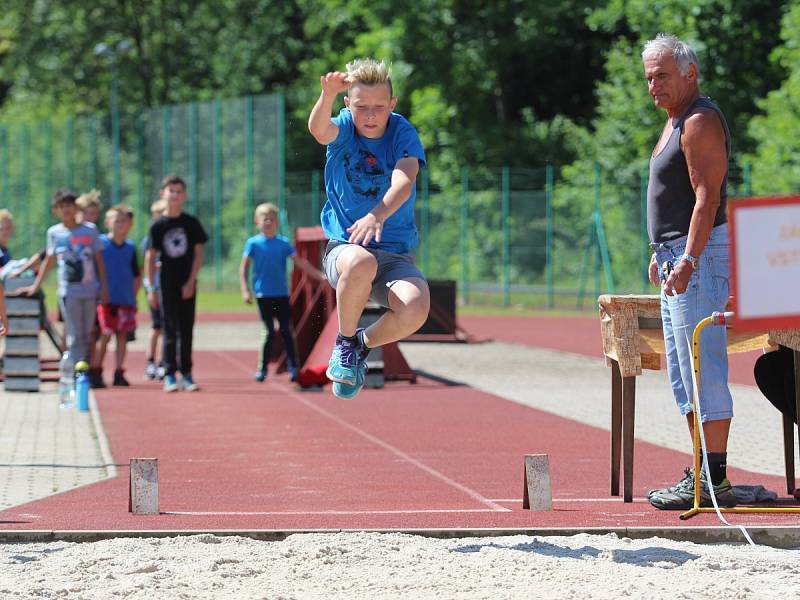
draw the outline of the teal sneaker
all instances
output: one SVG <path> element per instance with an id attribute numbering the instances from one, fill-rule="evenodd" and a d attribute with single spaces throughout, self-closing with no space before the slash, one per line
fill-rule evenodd
<path id="1" fill-rule="evenodd" d="M 684 478 L 679 484 L 668 490 L 655 490 L 648 498 L 651 504 L 655 507 L 662 510 L 688 510 L 694 507 L 694 490 L 695 480 L 693 476 L 689 478 Z M 729 481 L 726 477 L 719 485 L 713 486 L 713 490 L 718 506 L 728 508 L 734 507 L 739 503 Z M 702 470 L 700 480 L 700 507 L 713 507 L 710 493 L 704 472 Z"/>
<path id="2" fill-rule="evenodd" d="M 342 399 L 352 399 L 359 393 L 363 386 L 365 381 L 367 369 L 366 361 L 359 361 L 356 373 L 356 382 L 354 385 L 338 382 L 333 382 L 332 387 L 332 391 L 335 396 Z"/>
<path id="3" fill-rule="evenodd" d="M 354 386 L 357 384 L 357 375 L 358 367 L 363 349 L 360 343 L 338 338 L 333 349 L 326 374 L 331 381 Z"/>

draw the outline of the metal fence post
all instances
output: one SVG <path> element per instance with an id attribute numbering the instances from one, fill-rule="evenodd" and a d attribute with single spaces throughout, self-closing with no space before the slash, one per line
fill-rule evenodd
<path id="1" fill-rule="evenodd" d="M 168 105 L 162 108 L 162 177 L 168 176 L 171 172 L 171 109 Z"/>
<path id="2" fill-rule="evenodd" d="M 189 135 L 190 139 L 190 154 L 189 158 L 190 182 L 191 191 L 190 193 L 192 212 L 195 216 L 199 216 L 198 149 L 198 132 L 199 112 L 197 103 L 192 103 L 190 107 L 190 120 L 189 127 L 190 131 Z"/>
<path id="3" fill-rule="evenodd" d="M 311 173 L 311 207 L 312 223 L 316 225 L 320 224 L 320 172 L 314 169 Z"/>
<path id="4" fill-rule="evenodd" d="M 214 254 L 215 288 L 219 291 L 222 287 L 221 217 L 222 189 L 222 108 L 220 100 L 215 100 L 213 116 L 214 133 L 213 140 L 213 175 L 214 179 L 213 192 L 214 219 L 213 224 Z"/>
<path id="5" fill-rule="evenodd" d="M 501 196 L 502 241 L 502 276 L 503 298 L 503 306 L 507 307 L 510 306 L 510 226 L 509 222 L 510 204 L 510 173 L 508 167 L 503 167 L 501 173 L 501 185 L 502 189 Z"/>
<path id="6" fill-rule="evenodd" d="M 41 134 L 44 144 L 43 160 L 44 164 L 43 173 L 43 192 L 41 196 L 42 206 L 42 216 L 43 218 L 42 225 L 45 226 L 49 223 L 50 208 L 48 198 L 48 194 L 52 194 L 52 134 L 51 121 L 45 120 L 40 123 L 42 130 Z"/>
<path id="7" fill-rule="evenodd" d="M 21 125 L 20 152 L 21 166 L 19 188 L 19 202 L 26 206 L 30 206 L 30 200 L 29 196 L 30 188 L 30 135 L 29 126 L 26 122 Z M 31 231 L 34 225 L 33 211 L 25 210 L 21 210 L 21 216 L 25 216 L 26 226 L 23 226 L 23 231 Z"/>
<path id="8" fill-rule="evenodd" d="M 278 92 L 276 112 L 277 112 L 277 148 L 279 165 L 278 166 L 278 204 L 281 215 L 285 215 L 286 191 L 286 175 L 285 152 L 286 145 L 285 134 L 285 97 L 283 92 Z M 285 229 L 287 224 L 281 221 L 281 228 L 284 235 L 288 233 Z"/>
<path id="9" fill-rule="evenodd" d="M 422 258 L 423 272 L 428 278 L 430 275 L 430 214 L 429 181 L 429 172 L 427 168 L 421 169 L 421 195 L 420 218 L 420 223 L 422 243 Z"/>
<path id="10" fill-rule="evenodd" d="M 88 168 L 88 185 L 89 189 L 95 189 L 97 186 L 97 162 L 98 158 L 97 141 L 98 128 L 96 115 L 92 115 L 89 119 L 89 152 L 90 152 Z"/>
<path id="11" fill-rule="evenodd" d="M 469 170 L 467 166 L 462 169 L 460 236 L 461 264 L 461 276 L 462 298 L 463 304 L 469 304 L 469 259 L 468 236 L 469 226 L 468 222 L 469 214 Z"/>
<path id="12" fill-rule="evenodd" d="M 554 229 L 553 216 L 554 174 L 552 165 L 548 163 L 545 170 L 546 178 L 545 188 L 546 198 L 546 276 L 547 298 L 547 305 L 549 309 L 553 309 L 555 305 L 554 298 L 554 289 L 553 238 Z"/>
<path id="13" fill-rule="evenodd" d="M 644 165 L 640 173 L 640 268 L 642 276 L 642 293 L 648 292 L 649 278 L 648 272 L 649 260 L 649 239 L 647 229 L 647 191 L 649 175 L 649 170 L 648 165 Z"/>
<path id="14" fill-rule="evenodd" d="M 254 153 L 253 130 L 253 120 L 254 100 L 253 96 L 247 96 L 244 100 L 244 126 L 245 148 L 245 166 L 246 198 L 244 204 L 244 225 L 245 231 L 249 231 L 251 226 L 255 207 L 254 186 Z"/>
<path id="15" fill-rule="evenodd" d="M 743 184 L 745 197 L 750 197 L 752 194 L 752 164 L 748 162 L 744 164 L 743 173 Z"/>
<path id="16" fill-rule="evenodd" d="M 71 116 L 67 118 L 66 125 L 66 132 L 64 144 L 65 160 L 65 185 L 70 188 L 74 188 L 75 184 L 74 177 L 74 158 L 73 154 L 74 134 L 74 117 Z"/>
<path id="17" fill-rule="evenodd" d="M 141 239 L 144 234 L 143 228 L 150 229 L 145 224 L 149 222 L 150 211 L 145 209 L 145 149 L 146 145 L 145 134 L 144 114 L 139 113 L 136 118 L 137 156 L 137 211 L 140 216 L 136 221 L 137 238 Z"/>

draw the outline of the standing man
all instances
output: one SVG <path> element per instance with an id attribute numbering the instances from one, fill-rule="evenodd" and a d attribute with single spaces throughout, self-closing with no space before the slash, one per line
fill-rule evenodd
<path id="1" fill-rule="evenodd" d="M 687 419 L 689 430 L 693 436 L 693 387 L 692 334 L 700 320 L 725 308 L 729 294 L 728 233 L 726 213 L 726 184 L 730 145 L 730 135 L 723 112 L 699 90 L 700 69 L 696 54 L 686 43 L 671 35 L 661 34 L 645 44 L 642 55 L 648 90 L 657 107 L 667 111 L 667 119 L 651 157 L 647 204 L 649 238 L 654 251 L 649 266 L 649 279 L 653 285 L 661 285 L 661 306 L 668 375 L 679 410 Z M 732 398 L 727 384 L 728 370 L 725 327 L 706 328 L 701 337 L 700 350 L 701 372 L 699 405 L 706 443 L 708 463 L 715 496 L 720 506 L 735 506 L 736 499 L 726 475 L 727 440 L 732 416 Z M 671 488 L 650 491 L 648 495 L 652 505 L 660 509 L 686 510 L 693 506 L 695 474 L 687 468 L 684 478 Z M 702 506 L 712 505 L 704 468 L 700 476 Z"/>

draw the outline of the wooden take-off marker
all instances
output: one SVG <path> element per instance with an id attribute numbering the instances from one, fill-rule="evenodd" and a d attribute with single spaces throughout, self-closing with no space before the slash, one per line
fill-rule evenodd
<path id="1" fill-rule="evenodd" d="M 524 476 L 523 509 L 536 510 L 536 511 L 547 510 L 552 510 L 552 496 L 549 472 L 549 459 L 547 454 L 537 454 L 535 455 L 526 455 L 524 463 Z"/>
<path id="2" fill-rule="evenodd" d="M 135 514 L 159 514 L 158 481 L 158 466 L 156 458 L 130 458 L 129 512 Z"/>

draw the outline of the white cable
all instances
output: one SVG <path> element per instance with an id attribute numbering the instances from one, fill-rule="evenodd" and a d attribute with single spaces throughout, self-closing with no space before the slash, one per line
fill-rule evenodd
<path id="1" fill-rule="evenodd" d="M 702 413 L 700 410 L 700 399 L 698 391 L 698 382 L 694 367 L 694 348 L 690 339 L 689 344 L 690 354 L 692 358 L 692 369 L 693 397 L 695 401 L 694 409 L 700 412 L 696 415 L 696 422 L 699 429 L 702 457 L 702 463 L 701 467 L 705 471 L 710 495 L 716 513 L 718 517 L 723 523 L 729 527 L 739 529 L 742 533 L 749 544 L 754 547 L 756 546 L 743 525 L 732 525 L 725 519 L 720 510 L 715 496 L 713 483 L 711 477 L 708 463 L 706 445 L 702 421 Z M 695 472 L 694 483 L 695 486 L 699 485 L 700 475 Z M 713 323 L 712 326 L 720 326 Z"/>

